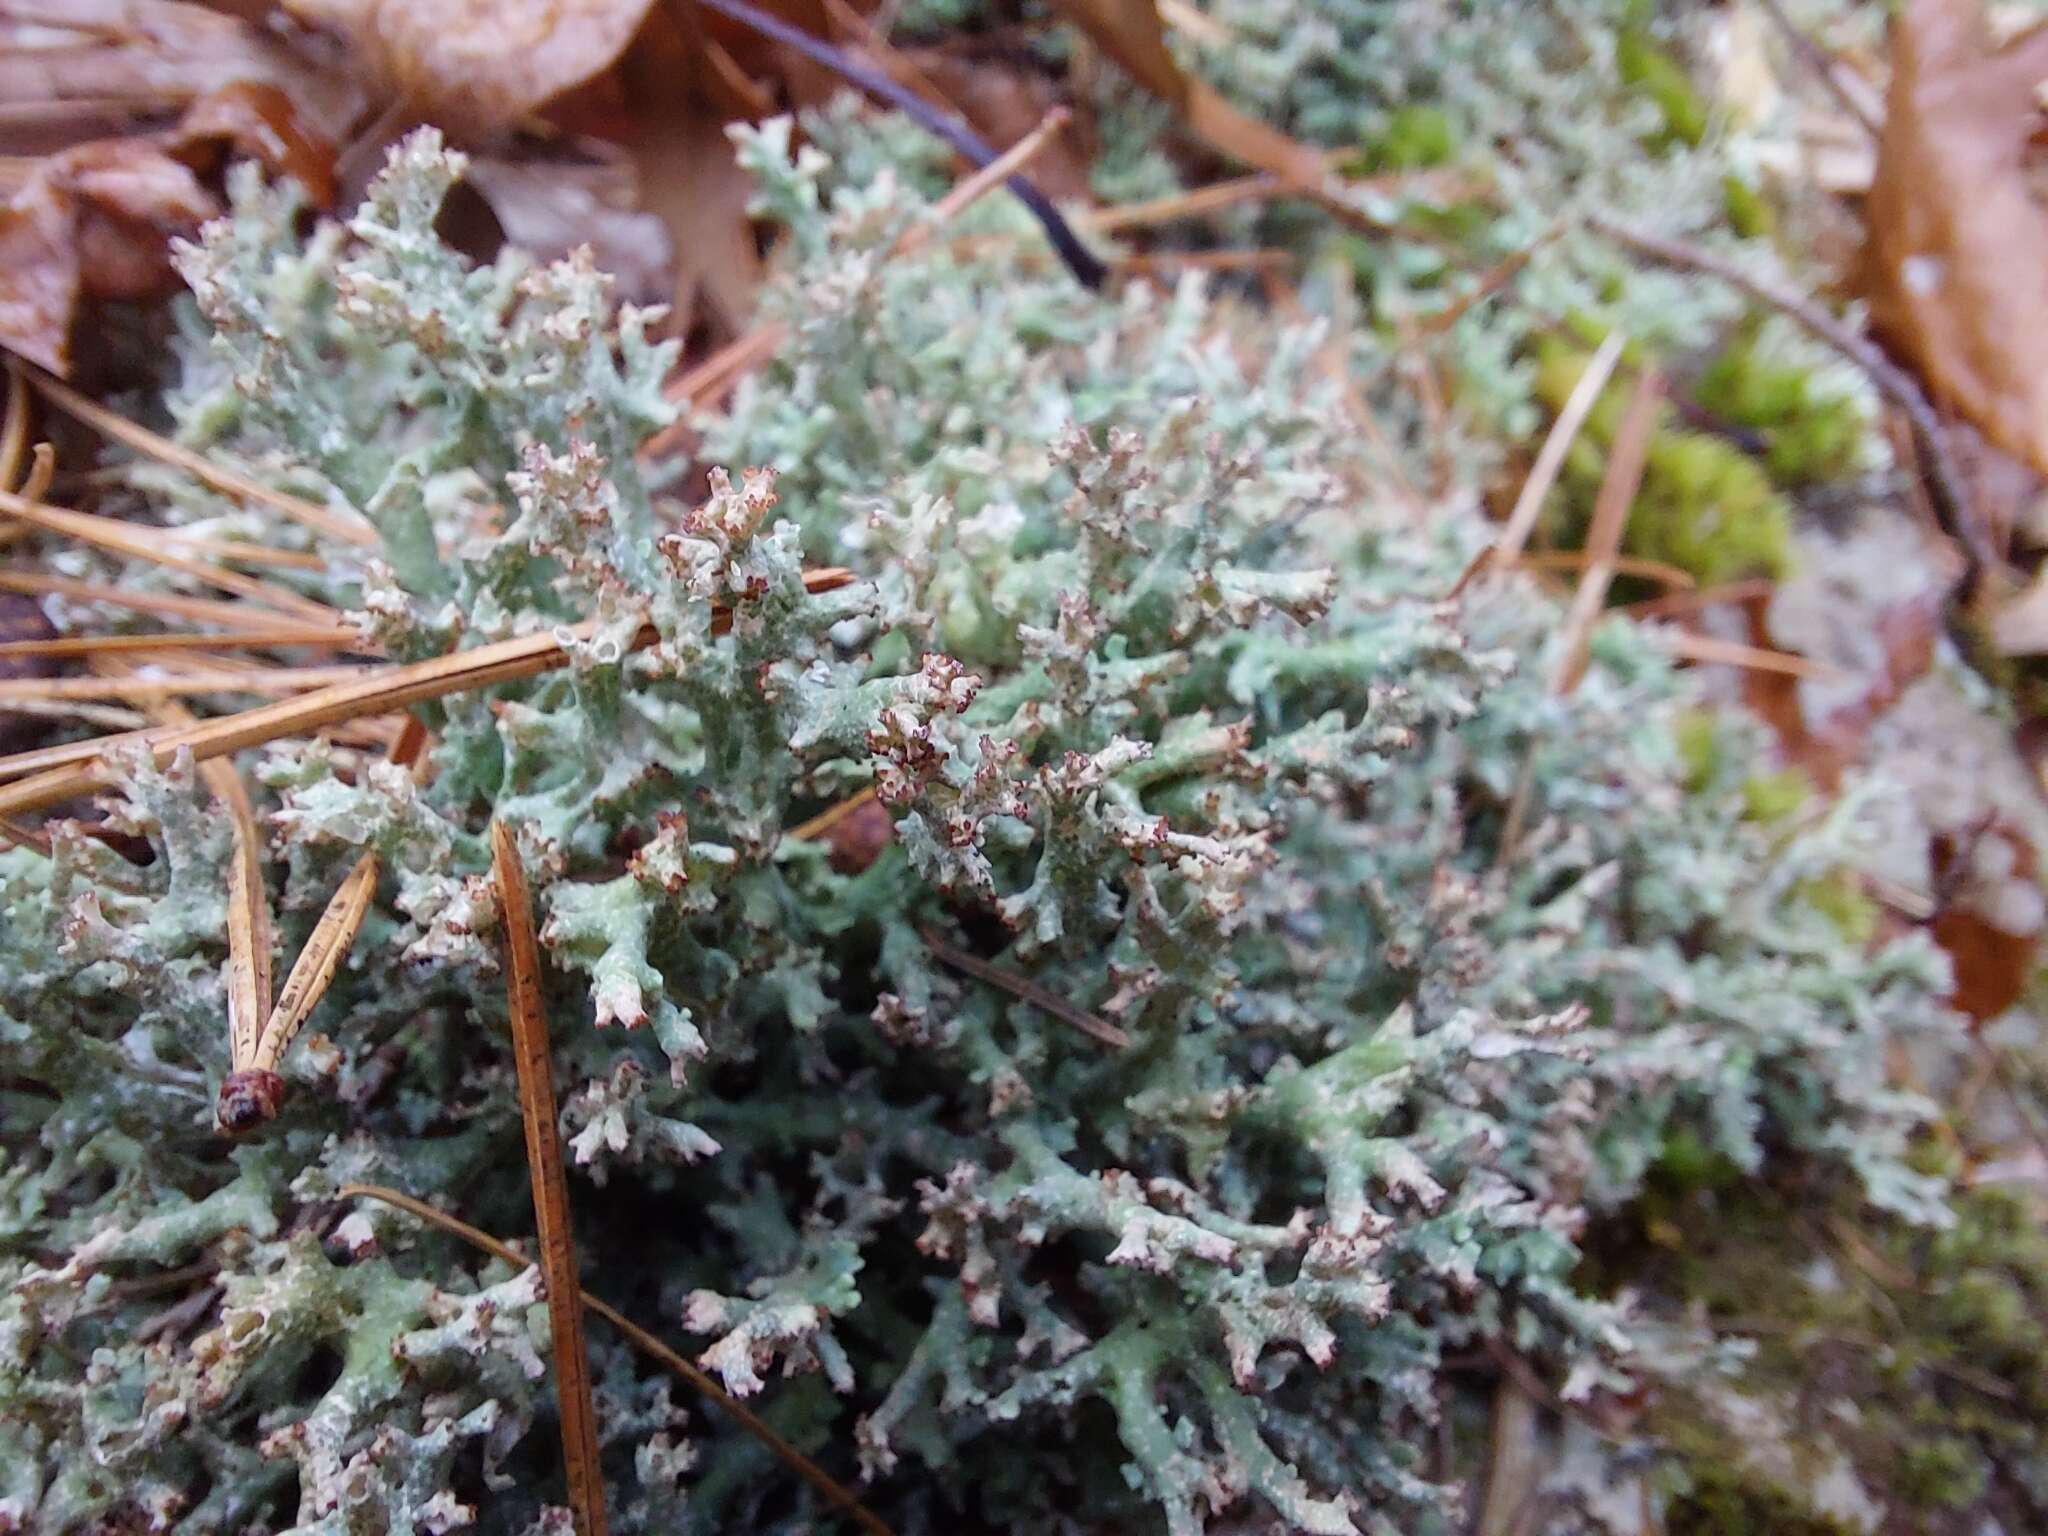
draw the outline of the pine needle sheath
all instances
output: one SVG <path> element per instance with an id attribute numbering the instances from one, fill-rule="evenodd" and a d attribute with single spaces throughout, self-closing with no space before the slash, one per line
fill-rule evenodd
<path id="1" fill-rule="evenodd" d="M 493 868 L 504 926 L 508 963 L 508 1000 L 542 1271 L 546 1284 L 570 1505 L 579 1536 L 607 1536 L 607 1518 L 565 1174 L 557 1123 L 557 1107 L 540 978 L 540 962 L 529 889 L 510 827 L 500 820 L 491 825 Z"/>
<path id="2" fill-rule="evenodd" d="M 364 852 L 334 893 L 286 979 L 280 998 L 270 1007 L 268 919 L 259 867 L 252 866 L 244 873 L 237 858 L 238 879 L 250 881 L 246 894 L 253 907 L 263 912 L 263 953 L 259 994 L 268 1010 L 261 1029 L 246 1046 L 239 1019 L 231 1018 L 231 1072 L 221 1085 L 216 1104 L 216 1124 L 223 1134 L 240 1136 L 274 1118 L 286 1089 L 278 1069 L 287 1049 L 332 983 L 333 977 L 350 951 L 373 902 L 382 871 L 379 854 L 373 849 Z M 402 730 L 389 753 L 391 762 L 410 767 L 424 741 L 424 731 Z M 234 965 L 234 909 L 245 891 L 231 886 L 230 955 Z M 254 848 L 253 821 L 250 817 L 249 847 Z M 202 774 L 216 764 L 201 764 Z"/>
<path id="3" fill-rule="evenodd" d="M 584 1307 L 607 1321 L 640 1350 L 661 1363 L 724 1411 L 782 1462 L 853 1519 L 871 1536 L 895 1536 L 890 1526 L 862 1502 L 858 1496 L 777 1433 L 708 1374 L 649 1331 L 588 1290 L 577 1292 Z M 404 1211 L 512 1265 L 524 1268 L 530 1263 L 515 1247 L 411 1195 L 384 1186 L 369 1184 L 345 1184 L 336 1192 L 340 1198 L 368 1198 Z"/>

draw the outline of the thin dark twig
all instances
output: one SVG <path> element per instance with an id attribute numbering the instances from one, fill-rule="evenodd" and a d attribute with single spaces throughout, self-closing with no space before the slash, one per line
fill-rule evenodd
<path id="1" fill-rule="evenodd" d="M 694 0 L 701 5 L 789 47 L 906 114 L 980 168 L 996 160 L 997 152 L 959 117 L 935 107 L 901 85 L 838 48 L 742 0 Z M 1099 289 L 1108 277 L 1105 265 L 1087 249 L 1060 213 L 1028 178 L 1014 174 L 1005 184 L 1043 226 L 1046 236 L 1076 280 L 1091 289 Z"/>
<path id="2" fill-rule="evenodd" d="M 1877 389 L 1901 409 L 1907 418 L 1935 508 L 1944 532 L 1957 542 L 1969 566 L 1964 585 L 1970 589 L 1981 570 L 1997 568 L 2000 559 L 1982 536 L 1937 414 L 1917 383 L 1868 339 L 1858 335 L 1811 301 L 1778 288 L 1707 251 L 1593 215 L 1587 226 L 1651 260 L 1718 278 L 1767 307 L 1783 313 L 1866 372 Z"/>
<path id="3" fill-rule="evenodd" d="M 1013 972 L 953 946 L 928 929 L 921 934 L 927 947 L 941 962 L 965 974 L 1006 991 L 1114 1049 L 1126 1049 L 1131 1043 L 1129 1035 L 1122 1029 L 1064 999 L 1032 979 Z"/>

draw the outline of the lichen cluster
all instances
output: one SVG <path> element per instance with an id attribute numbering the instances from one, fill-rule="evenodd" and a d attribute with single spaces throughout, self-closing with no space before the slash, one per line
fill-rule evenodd
<path id="1" fill-rule="evenodd" d="M 366 848 L 388 871 L 352 961 L 284 1067 L 295 1091 L 272 1127 L 234 1146 L 214 1134 L 210 1096 L 227 1064 L 222 971 L 230 838 L 188 763 L 117 759 L 105 827 L 147 842 L 137 862 L 77 821 L 52 821 L 53 854 L 0 853 L 0 1037 L 6 1055 L 0 1199 L 0 1517 L 23 1529 L 523 1530 L 559 1492 L 538 1281 L 336 1190 L 351 1179 L 395 1183 L 505 1235 L 529 1224 L 484 832 L 493 818 L 515 829 L 539 899 L 587 1285 L 693 1350 L 789 1440 L 846 1474 L 898 1529 L 1221 1529 L 1242 1517 L 1311 1532 L 1452 1530 L 1462 1474 L 1434 1449 L 1458 1358 L 1499 1347 L 1582 1401 L 1653 1379 L 1661 1365 L 1629 1300 L 1586 1283 L 1578 1243 L 1682 1139 L 1745 1173 L 1793 1157 L 1830 1188 L 1939 1228 L 1945 1187 L 1907 1158 L 1926 1105 L 1886 1086 L 1887 1044 L 1944 1023 L 1932 948 L 1846 932 L 1818 891 L 1858 856 L 1856 795 L 1766 825 L 1748 811 L 1759 746 L 1739 721 L 1697 731 L 1687 684 L 1643 633 L 1609 625 L 1576 692 L 1548 688 L 1557 610 L 1517 577 L 1457 583 L 1485 531 L 1461 506 L 1421 523 L 1386 500 L 1305 331 L 1277 334 L 1190 285 L 1105 299 L 1077 291 L 1000 202 L 969 215 L 966 241 L 899 246 L 928 210 L 905 180 L 835 171 L 875 151 L 842 116 L 742 140 L 792 257 L 765 300 L 782 348 L 701 431 L 706 480 L 637 450 L 672 417 L 658 386 L 670 358 L 585 264 L 468 266 L 432 230 L 460 162 L 427 133 L 407 141 L 352 222 L 302 235 L 289 197 L 241 181 L 233 214 L 181 258 L 198 303 L 167 401 L 183 439 L 370 517 L 381 542 L 304 579 L 400 659 L 596 618 L 565 670 L 420 707 L 435 744 L 417 775 L 311 740 L 249 755 L 287 947 Z M 825 1509 L 747 1437 L 598 1331 L 591 1340 L 615 1525 L 626 1530 L 815 1528 Z M 181 524 L 250 517 L 190 491 L 157 507 Z M 855 585 L 807 596 L 804 560 L 851 565 Z M 794 829 L 870 788 L 875 802 L 816 839 Z"/>

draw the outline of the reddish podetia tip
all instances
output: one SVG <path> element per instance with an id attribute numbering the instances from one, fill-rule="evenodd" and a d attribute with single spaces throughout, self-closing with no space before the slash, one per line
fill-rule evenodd
<path id="1" fill-rule="evenodd" d="M 243 1135 L 272 1120 L 280 1109 L 285 1093 L 285 1082 L 277 1073 L 266 1070 L 245 1070 L 231 1073 L 221 1084 L 216 1103 L 216 1118 L 218 1129 L 227 1136 Z"/>

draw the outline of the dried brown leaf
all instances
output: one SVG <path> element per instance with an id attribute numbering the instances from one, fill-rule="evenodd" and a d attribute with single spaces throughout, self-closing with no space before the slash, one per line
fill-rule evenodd
<path id="1" fill-rule="evenodd" d="M 180 121 L 174 140 L 188 151 L 204 143 L 223 142 L 277 174 L 295 179 L 318 208 L 332 208 L 336 194 L 334 145 L 316 132 L 301 114 L 292 97 L 278 85 L 256 80 L 237 80 L 193 102 Z"/>
<path id="2" fill-rule="evenodd" d="M 2048 209 L 2030 179 L 2043 115 L 2035 93 L 2048 71 L 2048 28 L 2034 29 L 2003 49 L 1993 48 L 1980 0 L 1912 0 L 1896 24 L 1892 81 L 1869 200 L 1864 275 L 1874 327 L 1918 371 L 1937 400 L 1971 421 L 1995 444 L 2048 474 L 2048 371 L 2039 367 L 2039 338 L 2048 332 L 2048 271 L 2039 258 L 2048 245 Z"/>
<path id="3" fill-rule="evenodd" d="M 80 127 L 92 134 L 132 131 L 141 116 L 165 117 L 230 82 L 273 86 L 289 97 L 294 114 L 319 142 L 338 142 L 362 110 L 363 89 L 349 74 L 295 50 L 288 40 L 253 20 L 223 15 L 221 7 L 162 0 L 0 0 L 0 24 L 9 34 L 0 50 L 0 99 L 36 122 L 52 124 L 55 137 L 9 128 L 4 147 L 17 154 L 51 153 L 76 141 Z M 26 46 L 12 32 L 36 27 L 36 46 Z"/>
<path id="4" fill-rule="evenodd" d="M 42 160 L 0 211 L 0 344 L 58 374 L 69 372 L 72 323 L 83 301 L 94 298 L 149 299 L 172 291 L 176 283 L 165 256 L 170 236 L 194 233 L 201 222 L 218 212 L 218 205 L 185 164 L 146 140 L 128 139 L 88 143 Z"/>
<path id="5" fill-rule="evenodd" d="M 483 136 L 511 125 L 612 66 L 637 34 L 654 0 L 288 0 L 287 8 L 303 19 L 334 28 L 350 42 L 354 55 L 419 112 L 464 133 Z"/>
<path id="6" fill-rule="evenodd" d="M 1321 153 L 1238 111 L 1208 84 L 1183 72 L 1165 42 L 1165 26 L 1154 0 L 1057 0 L 1058 7 L 1142 87 L 1174 108 L 1195 135 L 1227 155 L 1296 185 L 1318 186 L 1326 173 Z"/>
<path id="7" fill-rule="evenodd" d="M 632 163 L 611 147 L 580 140 L 574 160 L 558 155 L 519 159 L 481 154 L 472 157 L 467 179 L 490 206 L 507 241 L 546 261 L 566 256 L 578 246 L 588 245 L 598 268 L 612 275 L 620 302 L 644 305 L 671 302 L 676 245 L 658 213 L 640 208 L 640 184 Z"/>

